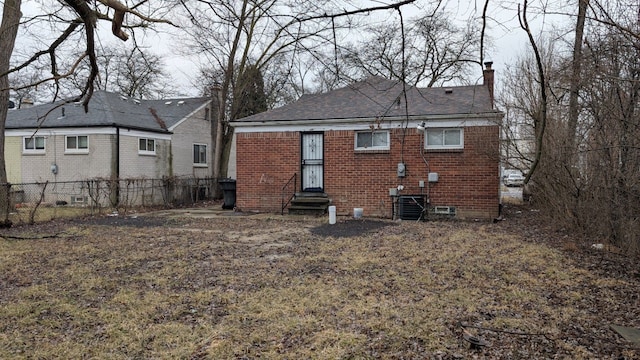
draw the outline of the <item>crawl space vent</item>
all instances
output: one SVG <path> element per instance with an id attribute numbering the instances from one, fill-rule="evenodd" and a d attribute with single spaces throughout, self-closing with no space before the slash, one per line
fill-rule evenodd
<path id="1" fill-rule="evenodd" d="M 431 208 L 431 213 L 435 214 L 436 215 L 444 215 L 455 216 L 456 214 L 456 208 L 453 206 L 435 206 Z"/>
<path id="2" fill-rule="evenodd" d="M 423 195 L 405 195 L 399 197 L 398 202 L 398 215 L 400 219 L 405 220 L 417 220 L 421 219 L 425 203 Z"/>

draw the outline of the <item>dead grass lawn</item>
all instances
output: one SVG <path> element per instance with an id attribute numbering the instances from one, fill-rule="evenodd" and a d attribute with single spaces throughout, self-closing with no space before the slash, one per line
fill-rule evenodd
<path id="1" fill-rule="evenodd" d="M 35 238 L 56 234 L 52 239 L 0 239 L 0 359 L 154 358 L 159 359 L 440 359 L 463 358 L 546 359 L 638 358 L 640 351 L 608 328 L 610 324 L 640 327 L 640 275 L 632 260 L 575 245 L 565 246 L 568 241 L 551 232 L 529 230 L 524 238 L 516 216 L 498 224 L 450 222 L 352 224 L 361 228 L 357 235 L 327 231 L 326 219 L 275 217 L 153 218 L 148 224 L 125 222 L 115 225 L 81 222 L 61 222 L 4 231 L 5 235 Z M 463 338 L 463 330 L 490 343 L 476 351 Z"/>

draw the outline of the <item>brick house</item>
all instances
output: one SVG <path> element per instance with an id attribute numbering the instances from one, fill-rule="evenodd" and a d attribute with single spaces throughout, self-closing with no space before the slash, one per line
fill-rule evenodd
<path id="1" fill-rule="evenodd" d="M 490 219 L 499 215 L 499 124 L 503 115 L 493 107 L 493 71 L 490 63 L 486 63 L 483 85 L 439 88 L 419 88 L 406 86 L 401 82 L 374 77 L 327 93 L 303 96 L 296 102 L 276 109 L 233 121 L 235 137 L 237 194 L 236 205 L 243 210 L 280 212 L 289 199 L 301 199 L 311 194 L 325 198 L 336 207 L 338 215 L 352 214 L 355 208 L 362 208 L 364 216 L 391 218 L 422 218 L 436 215 Z"/>

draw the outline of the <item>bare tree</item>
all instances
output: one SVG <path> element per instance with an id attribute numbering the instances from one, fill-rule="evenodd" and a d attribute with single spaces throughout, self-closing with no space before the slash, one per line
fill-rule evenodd
<path id="1" fill-rule="evenodd" d="M 99 20 L 108 21 L 111 25 L 113 35 L 124 41 L 128 40 L 131 35 L 123 29 L 145 28 L 154 23 L 172 23 L 167 20 L 146 15 L 141 12 L 143 6 L 146 13 L 155 15 L 159 8 L 167 12 L 168 6 L 164 8 L 157 4 L 158 8 L 153 8 L 146 4 L 140 4 L 131 8 L 116 0 L 101 0 L 92 5 L 80 0 L 67 0 L 60 4 L 58 9 L 51 9 L 50 13 L 36 16 L 26 22 L 34 26 L 34 21 L 41 21 L 48 16 L 56 19 L 55 25 L 60 33 L 44 49 L 35 51 L 9 70 L 8 74 L 20 71 L 46 59 L 49 67 L 50 76 L 39 80 L 34 86 L 46 83 L 53 83 L 56 90 L 63 88 L 60 81 L 72 77 L 85 61 L 88 65 L 89 71 L 81 91 L 72 101 L 82 101 L 86 109 L 94 89 L 99 70 L 96 48 L 96 25 Z M 65 47 L 77 47 L 78 42 L 85 44 L 83 52 L 75 59 L 67 60 Z M 128 13 L 129 21 L 124 22 Z"/>
<path id="2" fill-rule="evenodd" d="M 31 100 L 32 101 L 38 101 L 38 92 L 36 92 L 35 88 L 29 85 L 37 81 L 41 77 L 41 73 L 39 69 L 34 69 L 30 72 L 24 72 L 20 74 L 20 76 L 15 75 L 9 77 L 9 83 L 12 84 L 14 89 L 18 89 L 12 91 L 12 99 L 15 100 L 17 108 L 20 108 L 23 102 Z"/>
<path id="3" fill-rule="evenodd" d="M 535 148 L 534 157 L 529 170 L 525 178 L 525 184 L 527 184 L 534 173 L 540 161 L 544 141 L 545 130 L 547 123 L 548 97 L 547 79 L 545 73 L 542 57 L 536 41 L 528 22 L 527 13 L 528 1 L 524 0 L 523 5 L 522 12 L 519 11 L 519 17 L 520 25 L 527 35 L 530 44 L 535 57 L 535 65 L 537 72 L 537 80 L 539 84 L 539 107 L 532 118 L 534 123 L 535 137 Z"/>
<path id="4" fill-rule="evenodd" d="M 589 0 L 578 0 L 578 10 L 575 30 L 574 45 L 573 45 L 570 87 L 567 132 L 567 150 L 568 162 L 574 161 L 572 155 L 575 145 L 575 136 L 579 112 L 579 108 L 578 99 L 579 95 L 582 65 L 582 46 L 584 35 L 585 22 L 587 9 L 589 5 Z"/>
<path id="5" fill-rule="evenodd" d="M 547 126 L 554 130 L 542 137 L 544 151 L 538 154 L 537 142 L 540 130 L 536 129 L 542 109 L 541 93 L 537 60 L 534 54 L 530 52 L 523 55 L 501 75 L 502 80 L 496 100 L 498 105 L 506 114 L 502 124 L 504 164 L 508 167 L 518 169 L 525 173 L 529 172 L 532 165 L 538 155 L 542 156 L 549 152 L 556 156 L 555 149 L 562 148 L 563 140 L 553 140 L 565 125 L 566 102 L 564 100 L 568 91 L 568 77 L 564 76 L 567 64 L 560 56 L 562 49 L 558 47 L 558 42 L 548 38 L 544 38 L 536 42 L 543 71 L 546 77 L 546 93 L 551 94 L 551 101 L 547 101 Z"/>
<path id="6" fill-rule="evenodd" d="M 190 37 L 189 51 L 195 48 L 206 56 L 208 65 L 217 76 L 219 105 L 217 112 L 216 126 L 212 128 L 212 138 L 215 139 L 212 156 L 214 164 L 213 177 L 222 177 L 224 165 L 223 150 L 232 137 L 227 125 L 233 105 L 232 101 L 244 90 L 237 86 L 237 77 L 244 72 L 248 64 L 253 64 L 258 71 L 263 71 L 274 59 L 294 61 L 280 56 L 287 53 L 295 53 L 299 47 L 311 47 L 316 46 L 304 42 L 317 36 L 321 27 L 317 24 L 312 28 L 303 28 L 297 19 L 321 11 L 326 2 L 303 1 L 296 4 L 283 5 L 276 0 L 251 0 L 223 1 L 207 1 L 199 11 L 185 6 L 185 10 L 192 25 L 189 29 Z"/>
<path id="7" fill-rule="evenodd" d="M 400 23 L 386 24 L 369 28 L 369 35 L 354 48 L 342 56 L 347 68 L 344 72 L 355 78 L 361 78 L 369 76 L 380 76 L 392 79 L 401 79 L 411 85 L 423 84 L 428 87 L 449 83 L 463 83 L 468 81 L 472 68 L 480 64 L 478 59 L 480 32 L 475 26 L 475 21 L 468 21 L 466 27 L 456 26 L 446 11 L 436 8 L 408 23 L 406 31 L 402 31 Z"/>
<path id="8" fill-rule="evenodd" d="M 120 93 L 129 97 L 148 99 L 159 99 L 174 95 L 178 92 L 172 81 L 172 77 L 166 72 L 162 58 L 146 49 L 141 48 L 136 43 L 132 46 L 105 46 L 96 50 L 96 60 L 99 67 L 99 71 L 95 81 L 95 88 L 107 91 Z M 89 64 L 83 62 L 78 67 L 77 71 L 64 82 L 60 82 L 57 89 L 58 95 L 65 98 L 72 97 L 83 89 L 87 77 L 91 71 Z M 54 98 L 56 94 L 52 91 L 47 98 Z"/>
<path id="9" fill-rule="evenodd" d="M 259 69 L 253 65 L 245 67 L 244 72 L 237 77 L 237 83 L 235 87 L 235 92 L 231 112 L 231 119 L 236 119 L 262 112 L 267 110 L 267 101 L 264 89 L 264 79 Z"/>
<path id="10" fill-rule="evenodd" d="M 172 84 L 171 77 L 164 69 L 164 65 L 160 57 L 135 45 L 133 48 L 122 47 L 106 48 L 98 54 L 98 60 L 100 67 L 100 72 L 97 81 L 97 86 L 102 89 L 121 93 L 130 97 L 150 99 L 159 99 L 177 92 Z"/>
<path id="11" fill-rule="evenodd" d="M 60 3 L 58 8 L 48 13 L 38 15 L 24 22 L 29 23 L 46 20 L 52 23 L 63 27 L 55 38 L 41 50 L 37 50 L 12 67 L 10 63 L 21 20 L 21 0 L 5 0 L 3 7 L 3 17 L 0 26 L 0 180 L 4 190 L 8 190 L 4 154 L 4 134 L 8 105 L 9 92 L 11 88 L 8 80 L 10 75 L 19 73 L 47 58 L 50 75 L 29 84 L 20 86 L 17 90 L 30 86 L 36 86 L 52 82 L 55 89 L 59 89 L 61 80 L 69 78 L 77 71 L 80 64 L 85 60 L 89 65 L 89 71 L 81 91 L 71 101 L 82 101 L 86 110 L 94 89 L 99 70 L 96 54 L 96 25 L 99 20 L 108 21 L 112 26 L 112 34 L 125 42 L 130 36 L 125 30 L 137 27 L 147 27 L 151 23 L 172 23 L 157 16 L 157 8 L 152 8 L 147 4 L 143 3 L 130 7 L 117 0 L 99 0 L 93 4 L 82 0 L 66 0 Z M 84 50 L 80 56 L 64 65 L 59 62 L 61 49 L 82 30 Z M 1 191 L 0 196 L 0 217 L 4 224 L 8 224 L 9 191 Z M 143 6 L 147 14 L 141 13 Z M 125 21 L 128 15 L 130 17 L 129 22 Z"/>
<path id="12" fill-rule="evenodd" d="M 582 172 L 589 175 L 586 181 L 589 191 L 583 196 L 590 206 L 584 206 L 580 214 L 590 230 L 608 237 L 618 246 L 633 252 L 640 252 L 640 225 L 636 217 L 640 210 L 640 132 L 640 69 L 638 63 L 640 56 L 640 39 L 629 37 L 618 26 L 598 31 L 592 31 L 587 39 L 587 48 L 585 52 L 585 60 L 591 70 L 583 74 L 584 92 L 582 100 L 586 115 L 578 125 L 581 130 L 580 167 Z M 598 226 L 585 219 L 599 217 Z M 634 25 L 618 20 L 626 29 Z"/>
<path id="13" fill-rule="evenodd" d="M 9 210 L 9 186 L 4 186 L 7 182 L 7 177 L 5 165 L 4 148 L 5 139 L 4 135 L 9 99 L 9 89 L 8 74 L 10 67 L 10 59 L 14 47 L 21 15 L 20 9 L 21 5 L 21 0 L 4 0 L 2 21 L 0 25 L 0 186 L 3 186 L 0 190 L 0 226 L 10 226 L 11 224 L 8 218 Z"/>
<path id="14" fill-rule="evenodd" d="M 220 178 L 223 174 L 224 164 L 223 150 L 232 135 L 228 127 L 232 106 L 232 100 L 240 98 L 239 94 L 243 91 L 238 85 L 237 78 L 250 64 L 263 73 L 275 60 L 284 61 L 288 70 L 288 74 L 292 74 L 299 51 L 313 56 L 316 49 L 336 42 L 334 35 L 337 28 L 351 25 L 347 20 L 342 26 L 338 20 L 353 15 L 381 9 L 393 9 L 410 3 L 416 0 L 405 0 L 395 4 L 363 9 L 336 12 L 328 10 L 336 8 L 332 1 L 303 1 L 289 3 L 272 0 L 239 0 L 233 1 L 213 0 L 200 3 L 201 8 L 183 7 L 191 25 L 189 32 L 191 41 L 188 51 L 195 49 L 207 58 L 208 67 L 215 70 L 209 73 L 217 74 L 219 80 L 216 87 L 220 101 L 217 111 L 216 126 L 212 127 L 212 136 L 215 140 L 212 157 L 214 164 L 213 175 Z"/>
<path id="15" fill-rule="evenodd" d="M 640 253 L 640 224 L 636 216 L 640 211 L 640 121 L 640 69 L 638 61 L 640 57 L 640 22 L 638 5 L 624 2 L 599 2 L 595 0 L 579 0 L 573 17 L 576 22 L 568 41 L 555 41 L 562 51 L 555 51 L 534 35 L 527 21 L 527 0 L 520 13 L 521 26 L 529 38 L 534 57 L 518 65 L 518 72 L 508 77 L 509 90 L 506 103 L 507 119 L 523 123 L 533 130 L 534 153 L 514 151 L 515 140 L 511 141 L 510 152 L 522 155 L 520 159 L 532 169 L 526 180 L 532 180 L 536 190 L 534 194 L 537 203 L 558 226 L 582 232 L 589 238 L 597 237 L 598 241 L 607 241 L 630 253 Z M 507 135 L 517 134 L 517 125 L 504 129 Z M 565 37 L 559 34 L 556 38 L 561 40 Z"/>

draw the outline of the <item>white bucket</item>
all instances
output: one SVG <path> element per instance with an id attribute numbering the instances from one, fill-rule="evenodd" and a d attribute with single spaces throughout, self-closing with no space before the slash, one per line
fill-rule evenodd
<path id="1" fill-rule="evenodd" d="M 329 223 L 331 224 L 335 224 L 336 222 L 336 206 L 329 206 L 328 211 L 329 209 Z"/>
<path id="2" fill-rule="evenodd" d="M 353 211 L 353 217 L 356 219 L 360 219 L 363 215 L 363 208 L 354 208 Z"/>

